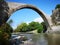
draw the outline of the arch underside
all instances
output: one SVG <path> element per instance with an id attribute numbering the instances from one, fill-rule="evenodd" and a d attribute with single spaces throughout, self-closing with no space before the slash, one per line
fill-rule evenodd
<path id="1" fill-rule="evenodd" d="M 35 11 L 41 16 L 44 21 L 46 25 L 46 27 L 51 29 L 50 25 L 51 27 L 51 23 L 50 20 L 47 20 L 51 17 L 48 18 L 45 13 L 34 6 L 26 4 L 22 4 L 18 3 L 8 2 L 8 5 L 10 9 L 9 10 L 9 14 L 8 12 L 9 16 L 8 14 L 9 18 L 11 14 L 19 10 L 26 8 L 31 9 Z"/>

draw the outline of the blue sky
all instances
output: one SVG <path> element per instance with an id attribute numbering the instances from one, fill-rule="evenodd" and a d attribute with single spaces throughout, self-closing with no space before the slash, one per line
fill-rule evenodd
<path id="1" fill-rule="evenodd" d="M 9 19 L 9 20 L 12 19 L 13 21 L 14 22 L 10 25 L 14 28 L 18 27 L 16 26 L 23 22 L 30 23 L 28 22 L 34 21 L 38 21 L 39 22 L 40 21 L 41 23 L 42 20 L 40 16 L 38 15 L 40 14 L 38 14 L 34 11 L 30 9 L 24 9 L 17 11 L 14 13 L 12 15 Z M 52 10 L 54 10 L 56 5 L 59 4 L 60 4 L 60 0 L 7 0 L 5 1 L 11 2 L 15 2 L 22 3 L 31 4 L 35 6 L 45 12 L 46 14 L 50 16 L 52 14 Z"/>

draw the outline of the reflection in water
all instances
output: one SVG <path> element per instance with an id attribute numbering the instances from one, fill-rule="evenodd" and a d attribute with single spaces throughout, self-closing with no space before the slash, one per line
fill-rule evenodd
<path id="1" fill-rule="evenodd" d="M 32 38 L 33 43 L 34 41 L 34 45 L 60 45 L 60 34 L 36 34 L 38 35 L 33 35 Z"/>
<path id="2" fill-rule="evenodd" d="M 37 34 L 36 36 L 36 34 L 32 36 L 32 40 L 34 43 L 34 45 L 47 45 L 48 44 L 46 39 L 44 35 L 45 34 Z"/>
<path id="3" fill-rule="evenodd" d="M 22 34 L 26 36 L 30 39 L 32 39 L 27 41 L 23 44 L 21 45 L 60 45 L 60 34 Z"/>
<path id="4" fill-rule="evenodd" d="M 60 34 L 50 34 L 46 37 L 48 41 L 48 45 L 60 45 Z"/>

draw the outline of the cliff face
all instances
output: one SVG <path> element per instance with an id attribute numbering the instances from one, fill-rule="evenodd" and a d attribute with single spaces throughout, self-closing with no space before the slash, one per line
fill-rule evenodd
<path id="1" fill-rule="evenodd" d="M 53 24 L 56 25 L 60 25 L 60 8 L 56 8 L 58 9 L 53 10 L 52 16 L 51 16 Z"/>
<path id="2" fill-rule="evenodd" d="M 1 0 L 0 3 L 0 26 L 8 20 L 8 10 L 9 8 L 7 3 L 3 0 Z"/>

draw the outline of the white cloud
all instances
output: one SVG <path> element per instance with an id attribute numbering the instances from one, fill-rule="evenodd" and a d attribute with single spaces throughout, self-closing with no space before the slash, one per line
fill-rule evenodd
<path id="1" fill-rule="evenodd" d="M 28 24 L 31 22 L 26 22 Z"/>
<path id="2" fill-rule="evenodd" d="M 40 17 L 33 20 L 33 21 L 41 23 L 42 21 L 43 23 L 43 19 Z"/>
<path id="3" fill-rule="evenodd" d="M 29 21 L 25 22 L 28 24 L 32 22 L 32 21 L 27 22 Z"/>
<path id="4" fill-rule="evenodd" d="M 36 22 L 40 22 L 39 23 L 43 22 L 43 20 L 40 16 L 39 18 L 35 18 L 33 21 Z M 25 22 L 28 24 L 31 22 L 33 22 L 31 21 L 29 22 Z"/>

